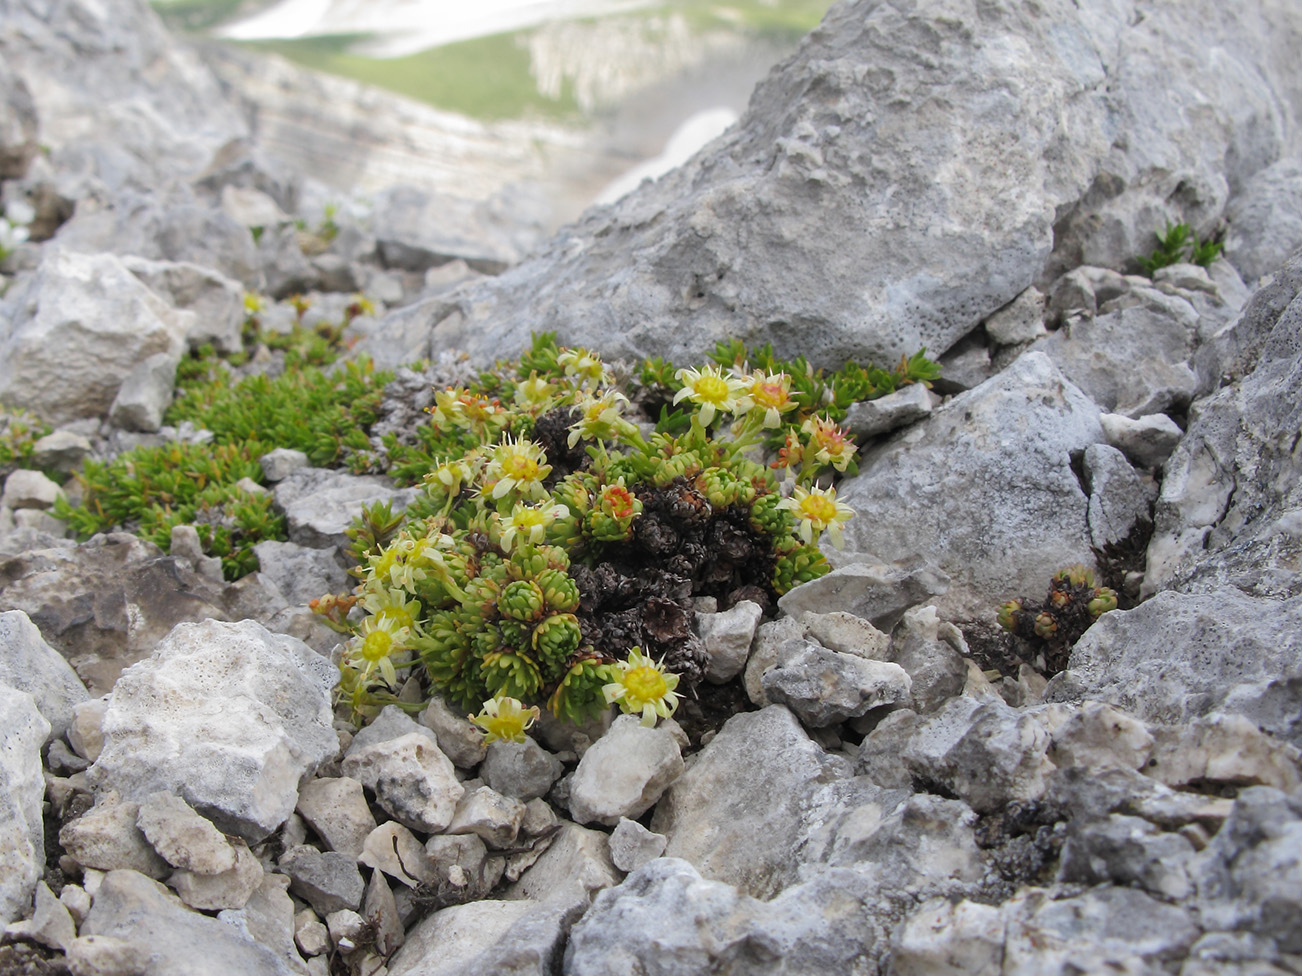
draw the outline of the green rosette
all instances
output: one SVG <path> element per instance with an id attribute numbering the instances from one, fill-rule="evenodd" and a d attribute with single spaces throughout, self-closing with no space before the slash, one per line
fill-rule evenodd
<path id="1" fill-rule="evenodd" d="M 585 658 L 572 663 L 548 701 L 548 709 L 559 718 L 567 719 L 576 724 L 581 724 L 593 718 L 607 707 L 602 690 L 614 677 L 614 670 L 598 658 Z"/>
<path id="2" fill-rule="evenodd" d="M 563 613 L 573 612 L 578 606 L 581 596 L 577 585 L 566 571 L 546 569 L 536 577 L 535 582 L 541 587 L 546 608 L 552 612 Z"/>
<path id="3" fill-rule="evenodd" d="M 542 588 L 532 580 L 517 580 L 507 584 L 502 590 L 497 602 L 498 613 L 503 617 L 518 621 L 527 622 L 539 619 L 545 611 L 545 600 Z"/>
<path id="4" fill-rule="evenodd" d="M 531 640 L 532 646 L 539 656 L 550 674 L 558 674 L 562 669 L 564 664 L 578 648 L 582 638 L 581 628 L 578 619 L 571 613 L 557 613 L 548 617 L 534 628 Z"/>
<path id="5" fill-rule="evenodd" d="M 525 654 L 506 649 L 502 649 L 485 656 L 480 671 L 482 680 L 489 693 L 489 697 L 511 697 L 525 702 L 533 699 L 543 687 L 542 678 L 537 664 Z"/>

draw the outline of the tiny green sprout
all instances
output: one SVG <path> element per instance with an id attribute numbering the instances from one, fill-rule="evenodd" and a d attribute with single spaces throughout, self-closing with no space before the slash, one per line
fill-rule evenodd
<path id="1" fill-rule="evenodd" d="M 526 709 L 519 700 L 511 697 L 501 696 L 484 701 L 481 713 L 468 716 L 469 720 L 483 732 L 485 742 L 504 741 L 523 743 L 526 739 L 526 732 L 534 723 L 540 715 L 540 709 L 536 705 Z"/>
<path id="2" fill-rule="evenodd" d="M 1138 262 L 1146 275 L 1151 278 L 1157 270 L 1185 261 L 1208 268 L 1222 252 L 1223 244 L 1210 239 L 1200 240 L 1187 223 L 1171 224 L 1168 220 L 1165 233 L 1156 234 L 1159 246 L 1146 257 L 1138 257 Z"/>
<path id="3" fill-rule="evenodd" d="M 663 661 L 656 662 L 642 652 L 640 647 L 632 647 L 626 661 L 614 663 L 617 679 L 605 685 L 602 690 L 607 704 L 618 704 L 624 713 L 641 713 L 641 726 L 654 727 L 658 718 L 669 718 L 676 710 L 680 696 L 675 692 L 680 676 L 665 671 Z"/>

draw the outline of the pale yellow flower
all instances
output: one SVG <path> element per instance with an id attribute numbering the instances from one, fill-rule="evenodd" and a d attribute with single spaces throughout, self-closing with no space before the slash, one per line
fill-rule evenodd
<path id="1" fill-rule="evenodd" d="M 563 504 L 555 503 L 536 506 L 516 505 L 507 517 L 494 516 L 500 527 L 500 547 L 510 553 L 516 546 L 526 544 L 539 545 L 545 542 L 547 529 L 555 520 L 569 515 L 569 509 Z"/>
<path id="2" fill-rule="evenodd" d="M 581 385 L 591 383 L 595 385 L 608 383 L 610 378 L 600 358 L 588 350 L 581 347 L 575 347 L 561 352 L 557 358 L 557 364 L 564 368 L 565 375 L 577 379 Z"/>
<path id="3" fill-rule="evenodd" d="M 657 717 L 668 718 L 676 711 L 680 696 L 675 692 L 680 676 L 665 671 L 662 660 L 659 664 L 643 653 L 638 646 L 630 650 L 628 659 L 614 664 L 619 673 L 617 680 L 603 686 L 603 694 L 607 704 L 618 703 L 624 713 L 641 713 L 641 726 L 650 727 L 656 725 Z"/>
<path id="4" fill-rule="evenodd" d="M 763 428 L 778 428 L 781 423 L 781 415 L 795 409 L 798 405 L 790 396 L 791 377 L 785 373 L 773 374 L 757 370 L 748 379 L 748 385 L 744 394 L 738 401 L 738 413 L 763 412 Z"/>
<path id="5" fill-rule="evenodd" d="M 839 549 L 843 547 L 842 523 L 853 517 L 854 512 L 848 505 L 837 500 L 835 487 L 824 489 L 815 486 L 808 490 L 796 485 L 790 498 L 783 499 L 779 506 L 789 510 L 798 521 L 798 533 L 804 542 L 811 544 L 823 531 L 827 532 L 834 546 Z"/>
<path id="6" fill-rule="evenodd" d="M 511 493 L 518 497 L 540 499 L 546 494 L 543 482 L 552 469 L 546 462 L 546 454 L 540 446 L 526 439 L 512 440 L 508 438 L 492 449 L 484 475 L 486 489 L 491 484 L 491 497 L 498 500 Z"/>
<path id="7" fill-rule="evenodd" d="M 738 399 L 747 384 L 730 373 L 725 375 L 719 367 L 707 366 L 700 370 L 693 368 L 679 369 L 675 375 L 677 380 L 684 384 L 673 400 L 674 405 L 687 398 L 700 406 L 699 417 L 702 426 L 709 426 L 717 412 L 734 413 L 738 411 Z"/>
<path id="8" fill-rule="evenodd" d="M 607 390 L 599 396 L 585 396 L 574 405 L 581 411 L 581 418 L 571 426 L 567 444 L 573 448 L 581 439 L 598 440 L 614 440 L 631 428 L 631 424 L 622 418 L 622 411 L 628 402 L 627 397 L 615 391 Z"/>
<path id="9" fill-rule="evenodd" d="M 838 471 L 844 472 L 857 449 L 850 434 L 829 418 L 811 417 L 803 424 L 801 430 L 810 435 L 809 448 L 814 449 L 814 458 L 825 464 L 829 464 Z"/>
<path id="10" fill-rule="evenodd" d="M 536 706 L 525 709 L 519 700 L 509 697 L 500 697 L 483 702 L 483 709 L 479 715 L 469 716 L 469 720 L 484 732 L 486 742 L 507 741 L 522 743 L 526 740 L 526 732 L 540 716 L 540 709 Z"/>

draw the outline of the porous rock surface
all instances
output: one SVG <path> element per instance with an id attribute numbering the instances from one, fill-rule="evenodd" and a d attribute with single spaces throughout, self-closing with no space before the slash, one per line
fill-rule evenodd
<path id="1" fill-rule="evenodd" d="M 0 202 L 31 210 L 30 238 L 0 263 L 0 381 L 7 407 L 26 405 L 56 427 L 0 502 L 0 914 L 7 940 L 75 973 L 434 974 L 765 976 L 1130 973 L 1218 976 L 1299 972 L 1302 955 L 1302 676 L 1298 662 L 1298 392 L 1302 257 L 1297 227 L 1302 9 L 1273 0 L 1237 4 L 845 2 L 757 90 L 745 118 L 682 168 L 587 216 L 511 269 L 536 236 L 535 216 L 394 188 L 368 218 L 345 199 L 333 241 L 299 233 L 321 219 L 322 189 L 277 165 L 202 62 L 137 0 L 70 0 L 56 15 L 27 0 L 0 0 Z M 408 501 L 387 479 L 308 467 L 304 453 L 272 452 L 262 465 L 293 541 L 259 545 L 260 572 L 228 584 L 190 526 L 177 527 L 169 555 L 123 531 L 77 543 L 53 514 L 55 476 L 138 445 L 203 440 L 207 432 L 163 425 L 171 370 L 189 345 L 239 349 L 243 288 L 311 295 L 308 312 L 266 308 L 268 328 L 330 324 L 360 291 L 377 305 L 347 337 L 399 371 L 374 435 L 407 435 L 433 394 L 547 328 L 610 355 L 664 355 L 683 366 L 732 336 L 834 368 L 850 357 L 889 364 L 923 345 L 946 365 L 940 381 L 852 411 L 860 464 L 836 486 L 856 511 L 832 573 L 761 606 L 699 607 L 696 631 L 714 663 L 673 722 L 646 730 L 632 715 L 573 728 L 541 721 L 522 742 L 485 742 L 461 710 L 410 694 L 361 729 L 331 705 L 338 637 L 302 604 L 348 587 L 345 529 L 369 500 Z M 1052 573 L 1081 562 L 1121 600 L 1070 646 L 1039 647 L 996 630 L 999 604 L 1042 596 Z M 1136 273 L 1167 220 L 1226 239 L 1226 260 Z M 283 362 L 264 349 L 243 369 L 273 371 Z"/>

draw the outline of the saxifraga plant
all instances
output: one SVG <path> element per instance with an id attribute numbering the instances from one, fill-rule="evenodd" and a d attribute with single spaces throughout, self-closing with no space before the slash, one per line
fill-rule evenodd
<path id="1" fill-rule="evenodd" d="M 1042 651 L 1045 659 L 1045 668 L 1052 674 L 1062 670 L 1072 647 L 1100 615 L 1117 608 L 1117 593 L 1110 588 L 1097 585 L 1093 571 L 1079 564 L 1056 572 L 1051 580 L 1048 593 L 1042 604 L 1020 599 L 1011 600 L 1000 607 L 997 620 L 1001 628 Z"/>
<path id="2" fill-rule="evenodd" d="M 398 699 L 397 690 L 413 673 L 459 708 L 480 712 L 476 723 L 495 730 L 509 715 L 512 734 L 521 733 L 539 707 L 580 722 L 611 704 L 641 714 L 644 725 L 673 712 L 680 678 L 689 689 L 702 675 L 706 659 L 691 627 L 691 598 L 712 595 L 724 608 L 744 598 L 769 606 L 789 588 L 827 573 L 829 567 L 815 543 L 824 531 L 836 543 L 851 512 L 818 477 L 851 469 L 856 445 L 816 402 L 802 406 L 791 374 L 739 365 L 674 370 L 652 363 L 646 369 L 674 384 L 654 431 L 631 420 L 631 404 L 601 360 L 584 349 L 561 349 L 550 335 L 540 335 L 514 367 L 504 363 L 477 388 L 439 390 L 418 450 L 396 460 L 413 468 L 429 455 L 423 493 L 408 511 L 408 521 L 378 549 L 373 542 L 392 531 L 384 512 L 357 526 L 358 554 L 366 553 L 351 619 L 339 597 L 317 603 L 337 627 L 351 623 L 354 633 L 342 652 L 339 697 L 362 720 Z M 783 446 L 768 465 L 765 444 Z"/>
<path id="3" fill-rule="evenodd" d="M 1157 233 L 1158 247 L 1146 257 L 1141 256 L 1137 260 L 1146 275 L 1151 278 L 1157 270 L 1185 261 L 1208 268 L 1222 252 L 1223 244 L 1212 239 L 1200 240 L 1187 223 L 1167 223 L 1165 233 Z"/>

